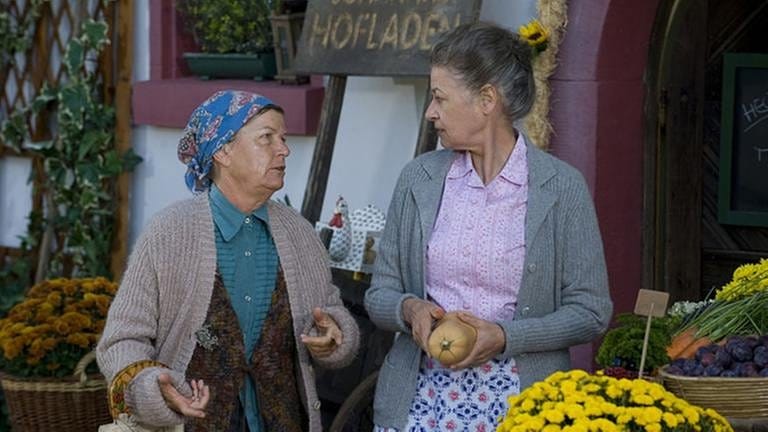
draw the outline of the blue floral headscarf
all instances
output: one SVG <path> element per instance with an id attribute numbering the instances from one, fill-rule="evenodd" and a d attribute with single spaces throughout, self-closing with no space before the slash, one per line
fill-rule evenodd
<path id="1" fill-rule="evenodd" d="M 180 139 L 178 147 L 178 159 L 188 167 L 185 176 L 186 186 L 195 194 L 209 190 L 211 181 L 209 174 L 213 164 L 213 155 L 234 137 L 238 130 L 265 107 L 272 107 L 282 109 L 267 98 L 250 92 L 231 90 L 224 90 L 215 93 L 193 111 Z"/>

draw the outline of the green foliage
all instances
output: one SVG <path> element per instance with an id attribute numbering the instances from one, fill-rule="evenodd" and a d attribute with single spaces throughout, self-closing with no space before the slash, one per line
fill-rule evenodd
<path id="1" fill-rule="evenodd" d="M 30 262 L 28 260 L 18 259 L 11 261 L 2 268 L 0 268 L 0 281 L 2 281 L 2 286 L 0 292 L 0 316 L 4 316 L 7 311 L 14 305 L 22 300 L 25 290 L 30 284 L 31 280 L 30 276 L 32 271 Z"/>
<path id="2" fill-rule="evenodd" d="M 37 242 L 42 232 L 43 217 L 39 212 L 32 211 L 29 216 L 26 235 L 20 237 L 20 249 L 22 253 L 22 257 L 13 259 L 9 258 L 4 262 L 0 262 L 0 316 L 4 316 L 14 305 L 21 301 L 27 288 L 31 286 L 34 267 L 29 257 L 33 249 L 37 246 Z M 0 432 L 2 432 L 2 426 L 0 426 Z"/>
<path id="3" fill-rule="evenodd" d="M 768 258 L 764 258 L 757 263 L 747 263 L 740 266 L 734 271 L 733 279 L 717 291 L 715 299 L 708 307 L 701 310 L 687 322 L 681 331 L 695 327 L 697 337 L 707 337 L 714 342 L 720 341 L 730 336 L 741 335 L 759 335 L 768 334 Z"/>
<path id="4" fill-rule="evenodd" d="M 620 366 L 631 369 L 639 368 L 646 325 L 646 318 L 630 314 L 622 314 L 617 317 L 619 325 L 606 333 L 597 354 L 596 361 L 601 367 Z M 666 352 L 667 346 L 671 343 L 672 323 L 664 318 L 655 318 L 652 320 L 646 357 L 645 367 L 646 371 L 652 370 L 669 362 L 670 360 Z M 617 360 L 621 364 L 616 364 Z"/>
<path id="5" fill-rule="evenodd" d="M 273 39 L 269 17 L 271 13 L 279 11 L 281 0 L 177 0 L 177 8 L 184 16 L 187 29 L 191 32 L 202 51 L 210 53 L 246 53 L 250 54 L 273 49 Z"/>
<path id="6" fill-rule="evenodd" d="M 29 48 L 32 37 L 31 30 L 40 13 L 40 7 L 44 0 L 30 0 L 25 3 L 27 3 L 28 13 L 21 18 L 11 15 L 10 10 L 3 1 L 2 11 L 0 11 L 0 67 L 4 67 L 8 64 L 14 63 L 14 54 L 26 51 Z"/>
<path id="7" fill-rule="evenodd" d="M 132 170 L 141 159 L 130 150 L 120 155 L 114 147 L 114 109 L 102 103 L 103 97 L 98 90 L 100 86 L 94 73 L 87 63 L 95 60 L 99 53 L 109 42 L 106 23 L 89 20 L 82 25 L 80 34 L 68 43 L 63 60 L 68 80 L 56 87 L 45 85 L 29 106 L 14 111 L 2 126 L 2 137 L 6 145 L 18 151 L 24 149 L 42 157 L 45 181 L 43 188 L 48 200 L 40 229 L 29 233 L 35 239 L 27 242 L 38 244 L 44 227 L 53 231 L 55 239 L 45 277 L 86 275 L 90 276 L 109 275 L 109 260 L 114 221 L 115 203 L 114 198 L 115 178 L 125 170 Z M 29 143 L 30 134 L 27 128 L 27 119 L 32 115 L 48 113 L 53 109 L 51 130 L 53 135 L 49 141 Z"/>

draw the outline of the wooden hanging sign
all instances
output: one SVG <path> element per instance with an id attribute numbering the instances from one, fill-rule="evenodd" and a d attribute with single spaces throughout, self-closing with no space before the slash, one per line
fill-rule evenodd
<path id="1" fill-rule="evenodd" d="M 379 76 L 417 76 L 429 74 L 428 56 L 438 34 L 462 24 L 477 21 L 482 0 L 313 0 L 308 4 L 294 68 L 300 73 Z"/>

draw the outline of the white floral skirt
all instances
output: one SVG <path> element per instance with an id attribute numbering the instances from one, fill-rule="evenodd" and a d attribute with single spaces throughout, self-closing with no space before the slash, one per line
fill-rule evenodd
<path id="1" fill-rule="evenodd" d="M 490 432 L 495 430 L 500 418 L 505 414 L 508 407 L 507 400 L 509 396 L 519 394 L 520 383 L 514 359 L 498 360 L 494 359 L 479 367 L 454 371 L 444 367 L 438 362 L 423 355 L 417 383 L 417 392 L 411 405 L 407 425 L 403 432 L 451 431 L 462 432 Z M 399 432 L 395 429 L 376 426 L 374 432 Z"/>

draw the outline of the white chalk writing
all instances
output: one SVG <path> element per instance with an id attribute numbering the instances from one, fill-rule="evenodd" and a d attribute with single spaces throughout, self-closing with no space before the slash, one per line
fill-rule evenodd
<path id="1" fill-rule="evenodd" d="M 752 148 L 756 151 L 757 157 L 757 162 L 759 163 L 763 161 L 763 157 L 765 157 L 767 162 L 768 162 L 768 148 L 762 148 L 754 147 Z"/>
<path id="2" fill-rule="evenodd" d="M 755 97 L 747 103 L 742 103 L 741 107 L 742 109 L 742 114 L 747 124 L 744 129 L 744 133 L 748 131 L 764 120 L 768 118 L 768 90 L 761 96 Z"/>

